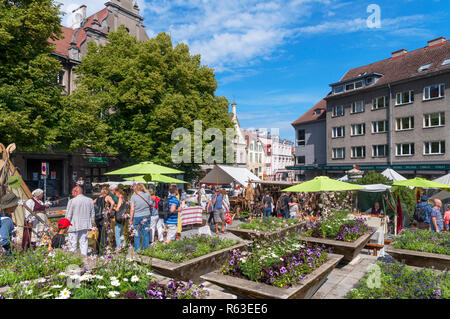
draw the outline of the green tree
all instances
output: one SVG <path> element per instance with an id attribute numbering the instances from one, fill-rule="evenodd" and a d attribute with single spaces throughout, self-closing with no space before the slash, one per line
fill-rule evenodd
<path id="1" fill-rule="evenodd" d="M 50 56 L 54 46 L 48 42 L 48 38 L 55 39 L 61 36 L 60 15 L 59 5 L 54 4 L 52 0 L 10 0 L 0 2 L 0 132 L 1 142 L 5 144 L 14 143 L 22 150 L 33 151 L 46 151 L 57 144 L 60 109 L 61 89 L 57 82 L 58 73 L 61 69 L 61 63 Z"/>
<path id="2" fill-rule="evenodd" d="M 171 141 L 172 131 L 177 128 L 186 128 L 193 134 L 194 120 L 203 120 L 203 130 L 212 127 L 219 128 L 225 137 L 225 129 L 233 126 L 228 111 L 228 102 L 226 98 L 215 96 L 217 84 L 213 70 L 201 64 L 199 55 L 191 55 L 187 45 L 179 44 L 174 47 L 169 36 L 163 32 L 154 38 L 144 42 L 139 42 L 122 27 L 116 32 L 111 32 L 108 36 L 109 42 L 103 46 L 92 42 L 88 43 L 88 52 L 76 72 L 80 75 L 79 86 L 71 98 L 71 102 L 95 106 L 100 122 L 106 124 L 109 150 L 118 153 L 125 162 L 131 163 L 150 159 L 156 163 L 168 165 L 172 163 L 171 150 L 178 141 Z M 198 166 L 181 164 L 176 166 L 188 173 L 191 178 Z"/>

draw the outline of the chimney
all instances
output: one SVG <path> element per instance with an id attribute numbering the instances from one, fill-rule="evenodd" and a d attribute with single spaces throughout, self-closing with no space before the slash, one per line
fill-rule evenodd
<path id="1" fill-rule="evenodd" d="M 446 38 L 444 37 L 439 37 L 439 38 L 432 40 L 428 41 L 428 47 L 430 47 L 441 44 L 445 42 L 446 42 Z"/>
<path id="2" fill-rule="evenodd" d="M 407 53 L 407 50 L 406 49 L 402 49 L 397 51 L 396 51 L 392 53 L 392 58 L 395 58 L 403 55 Z"/>

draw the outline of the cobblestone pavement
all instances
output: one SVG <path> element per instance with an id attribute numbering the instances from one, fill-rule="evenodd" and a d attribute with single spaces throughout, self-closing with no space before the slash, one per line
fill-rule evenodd
<path id="1" fill-rule="evenodd" d="M 352 261 L 346 264 L 341 263 L 330 273 L 326 281 L 313 296 L 312 299 L 344 299 L 346 294 L 364 277 L 369 267 L 377 261 L 377 257 L 368 255 L 361 253 Z"/>

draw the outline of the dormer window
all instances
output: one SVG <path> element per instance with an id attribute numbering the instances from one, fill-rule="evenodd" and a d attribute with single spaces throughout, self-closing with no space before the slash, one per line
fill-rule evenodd
<path id="1" fill-rule="evenodd" d="M 372 77 L 368 77 L 366 80 L 366 85 L 369 85 L 373 83 L 374 82 L 374 78 Z"/>
<path id="2" fill-rule="evenodd" d="M 315 110 L 314 114 L 317 115 L 318 115 L 322 112 L 321 111 L 320 109 L 316 110 Z"/>
<path id="3" fill-rule="evenodd" d="M 418 72 L 422 72 L 427 70 L 431 67 L 432 63 L 429 64 L 421 66 L 418 70 Z"/>
<path id="4" fill-rule="evenodd" d="M 355 82 L 355 87 L 356 89 L 364 87 L 363 86 L 363 81 L 357 81 L 359 82 Z"/>
<path id="5" fill-rule="evenodd" d="M 355 88 L 355 83 L 348 83 L 350 84 L 346 84 L 345 89 L 347 91 L 356 89 Z"/>
<path id="6" fill-rule="evenodd" d="M 344 91 L 344 87 L 342 84 L 341 86 L 337 86 L 334 88 L 334 92 L 335 94 L 340 93 Z"/>

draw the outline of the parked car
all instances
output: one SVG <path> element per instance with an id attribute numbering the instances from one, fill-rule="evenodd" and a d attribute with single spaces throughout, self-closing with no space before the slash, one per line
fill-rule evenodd
<path id="1" fill-rule="evenodd" d="M 198 189 L 188 189 L 186 192 L 186 202 L 191 202 L 198 203 Z M 206 201 L 209 201 L 211 197 L 212 193 L 212 191 L 208 189 L 205 190 L 206 196 Z"/>

